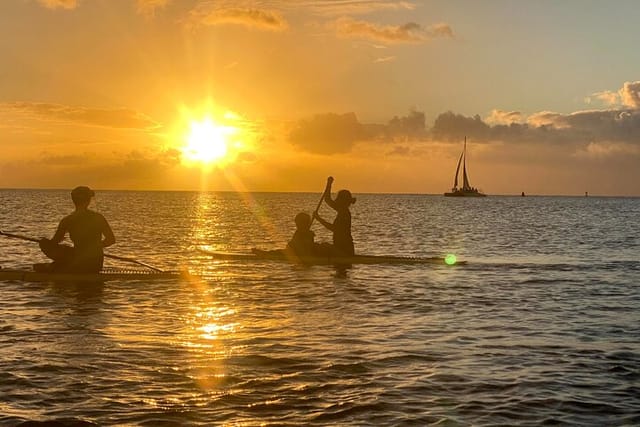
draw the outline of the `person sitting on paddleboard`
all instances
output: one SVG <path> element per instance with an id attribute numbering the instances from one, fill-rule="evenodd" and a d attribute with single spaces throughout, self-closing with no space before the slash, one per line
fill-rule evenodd
<path id="1" fill-rule="evenodd" d="M 312 222 L 311 216 L 303 212 L 299 212 L 295 218 L 296 230 L 292 238 L 288 243 L 287 248 L 299 256 L 311 256 L 315 254 L 315 246 L 314 239 L 315 235 L 313 231 L 310 229 Z"/>
<path id="2" fill-rule="evenodd" d="M 60 222 L 52 239 L 42 238 L 39 243 L 42 252 L 54 262 L 46 264 L 37 264 L 33 267 L 38 271 L 57 272 L 90 273 L 97 273 L 102 269 L 104 257 L 103 248 L 113 245 L 115 241 L 115 237 L 111 228 L 104 216 L 88 208 L 91 201 L 95 194 L 89 187 L 79 186 L 72 190 L 71 197 L 75 207 L 74 212 L 64 217 Z M 74 245 L 73 247 L 61 244 L 67 232 Z"/>
<path id="3" fill-rule="evenodd" d="M 319 216 L 318 211 L 314 212 L 313 217 L 333 233 L 333 244 L 330 251 L 332 256 L 353 256 L 355 253 L 353 239 L 351 233 L 351 214 L 348 207 L 356 201 L 349 190 L 341 190 L 338 192 L 335 201 L 331 197 L 331 189 L 334 178 L 329 176 L 323 198 L 326 203 L 337 212 L 334 222 L 330 223 Z"/>

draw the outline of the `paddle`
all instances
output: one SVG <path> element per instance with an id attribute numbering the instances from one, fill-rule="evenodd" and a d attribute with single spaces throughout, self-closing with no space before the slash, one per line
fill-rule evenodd
<path id="1" fill-rule="evenodd" d="M 108 254 L 104 254 L 104 256 L 110 258 L 137 264 L 151 269 L 158 272 L 164 272 L 163 270 L 148 264 L 138 261 L 134 259 Z M 0 230 L 0 235 L 12 238 L 28 241 L 34 242 L 38 243 L 41 240 L 34 238 L 30 237 L 11 233 L 3 232 L 5 231 Z"/>
<path id="2" fill-rule="evenodd" d="M 314 212 L 314 215 L 312 215 L 310 226 L 313 223 L 315 219 L 315 214 L 317 214 L 324 200 L 326 192 L 326 187 L 322 194 L 317 206 Z M 334 179 L 330 176 L 327 181 L 331 183 L 333 183 Z"/>

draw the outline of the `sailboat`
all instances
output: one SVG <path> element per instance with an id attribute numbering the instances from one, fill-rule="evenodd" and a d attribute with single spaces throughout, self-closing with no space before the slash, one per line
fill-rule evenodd
<path id="1" fill-rule="evenodd" d="M 452 188 L 451 192 L 445 192 L 443 196 L 450 197 L 486 197 L 486 195 L 480 192 L 477 188 L 471 187 L 468 177 L 466 169 L 466 138 L 465 136 L 463 150 L 461 154 L 457 165 L 453 188 Z M 458 188 L 458 177 L 460 169 L 461 163 L 463 167 L 463 186 L 460 188 Z"/>

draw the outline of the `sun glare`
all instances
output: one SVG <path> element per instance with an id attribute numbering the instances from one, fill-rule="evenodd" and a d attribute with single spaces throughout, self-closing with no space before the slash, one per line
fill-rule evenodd
<path id="1" fill-rule="evenodd" d="M 221 160 L 227 155 L 230 138 L 238 131 L 234 127 L 218 125 L 209 118 L 199 121 L 191 121 L 189 132 L 186 138 L 186 144 L 182 150 L 183 154 L 187 160 L 209 164 L 217 162 Z"/>

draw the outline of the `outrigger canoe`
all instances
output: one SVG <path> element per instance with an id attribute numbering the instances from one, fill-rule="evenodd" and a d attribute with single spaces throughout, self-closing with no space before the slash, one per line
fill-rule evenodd
<path id="1" fill-rule="evenodd" d="M 210 256 L 215 259 L 222 260 L 253 261 L 268 261 L 310 265 L 342 265 L 365 264 L 412 264 L 451 265 L 462 265 L 467 263 L 464 261 L 456 261 L 455 258 L 437 257 L 414 257 L 392 256 L 370 255 L 357 255 L 345 257 L 319 256 L 298 256 L 288 251 L 278 250 L 268 251 L 253 249 L 252 253 L 219 252 L 200 248 L 199 251 Z"/>
<path id="2" fill-rule="evenodd" d="M 151 281 L 164 280 L 187 279 L 195 277 L 184 271 L 170 271 L 162 272 L 139 270 L 104 269 L 98 273 L 61 273 L 39 272 L 30 270 L 10 269 L 0 269 L 0 281 L 50 282 L 102 282 L 118 280 L 130 280 Z"/>

